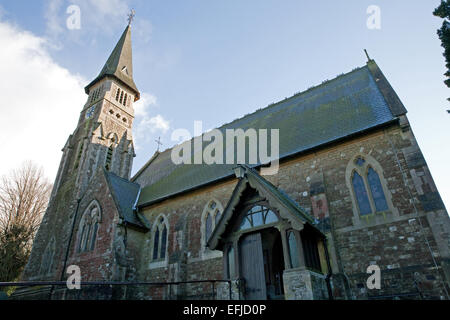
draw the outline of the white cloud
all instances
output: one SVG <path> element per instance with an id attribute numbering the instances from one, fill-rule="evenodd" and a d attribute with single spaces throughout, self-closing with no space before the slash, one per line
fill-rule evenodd
<path id="1" fill-rule="evenodd" d="M 135 117 L 136 116 L 146 116 L 148 113 L 151 106 L 155 106 L 157 105 L 157 101 L 156 97 L 150 94 L 146 93 L 141 93 L 141 96 L 139 101 L 134 104 Z"/>
<path id="2" fill-rule="evenodd" d="M 164 118 L 161 114 L 157 114 L 153 116 L 154 112 L 157 107 L 157 101 L 156 97 L 150 94 L 146 93 L 142 93 L 141 98 L 138 102 L 134 104 L 135 115 L 136 117 L 133 128 L 134 134 L 134 143 L 137 150 L 141 148 L 141 143 L 149 142 L 153 136 L 153 134 L 160 133 L 165 134 L 170 128 L 170 122 Z"/>
<path id="3" fill-rule="evenodd" d="M 49 43 L 44 39 L 4 22 L 0 21 L 0 61 L 5 62 L 0 64 L 0 95 L 2 99 L 0 105 L 0 143 L 2 150 L 0 161 L 0 174 L 4 174 L 16 167 L 24 160 L 31 160 L 43 166 L 46 175 L 52 180 L 56 174 L 62 154 L 61 150 L 76 124 L 82 107 L 86 98 L 84 93 L 83 86 L 87 81 L 63 68 L 53 61 L 47 49 Z"/>
<path id="4" fill-rule="evenodd" d="M 61 21 L 63 17 L 60 13 L 63 5 L 63 0 L 51 0 L 47 2 L 47 6 L 46 11 L 44 15 L 46 20 L 46 25 L 48 34 L 53 38 L 57 37 L 64 32 L 62 21 Z"/>
<path id="5" fill-rule="evenodd" d="M 152 133 L 156 133 L 154 132 L 161 131 L 162 133 L 166 133 L 169 130 L 170 126 L 168 121 L 164 119 L 160 114 L 157 115 L 153 117 L 146 117 L 141 121 L 139 126 L 138 127 L 138 131 L 149 131 Z"/>

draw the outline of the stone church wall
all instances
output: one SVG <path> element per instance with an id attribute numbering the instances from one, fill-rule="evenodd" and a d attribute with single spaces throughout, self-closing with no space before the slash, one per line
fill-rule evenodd
<path id="1" fill-rule="evenodd" d="M 114 258 L 115 253 L 114 243 L 119 236 L 117 225 L 119 221 L 118 213 L 113 200 L 103 173 L 99 169 L 86 191 L 80 203 L 73 233 L 73 237 L 69 254 L 68 265 L 77 265 L 81 268 L 82 281 L 91 281 L 112 280 L 114 275 L 114 266 L 116 262 Z M 94 250 L 89 250 L 85 252 L 79 252 L 80 234 L 80 222 L 85 211 L 93 201 L 98 202 L 101 212 L 101 219 L 99 226 L 97 239 Z"/>
<path id="2" fill-rule="evenodd" d="M 395 125 L 340 144 L 282 163 L 278 175 L 264 177 L 284 191 L 319 221 L 318 227 L 327 235 L 332 269 L 337 279 L 346 279 L 349 288 L 344 288 L 340 280 L 335 282 L 340 287 L 332 289 L 334 293 L 343 298 L 366 298 L 386 295 L 417 292 L 417 288 L 435 297 L 440 297 L 445 279 L 441 265 L 448 257 L 448 246 L 436 243 L 437 239 L 448 241 L 449 219 L 420 150 L 404 118 L 402 126 Z M 233 180 L 173 198 L 147 208 L 143 212 L 152 225 L 160 215 L 167 217 L 169 233 L 168 240 L 168 254 L 164 262 L 151 263 L 152 233 L 147 233 L 140 249 L 142 254 L 139 275 L 147 281 L 185 281 L 223 278 L 222 256 L 205 253 L 202 242 L 202 211 L 211 199 L 217 199 L 225 207 L 238 180 Z M 390 208 L 386 212 L 364 216 L 359 215 L 348 179 L 349 165 L 358 156 L 363 156 L 378 172 Z M 366 272 L 368 265 L 377 264 L 382 272 L 382 290 L 367 290 L 365 282 L 369 276 Z M 177 289 L 178 296 L 196 298 L 208 291 L 207 284 L 183 286 Z M 168 297 L 168 292 L 159 292 L 161 298 Z M 414 281 L 419 276 L 422 280 Z"/>

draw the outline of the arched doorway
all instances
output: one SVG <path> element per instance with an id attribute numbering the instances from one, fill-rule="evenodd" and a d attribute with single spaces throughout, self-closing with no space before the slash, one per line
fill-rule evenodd
<path id="1" fill-rule="evenodd" d="M 263 300 L 270 299 L 321 299 L 325 289 L 324 263 L 327 256 L 323 250 L 323 243 L 324 235 L 315 227 L 313 218 L 309 215 L 284 193 L 278 190 L 271 184 L 249 168 L 244 168 L 245 174 L 239 176 L 240 181 L 236 186 L 223 214 L 207 243 L 210 249 L 223 251 L 224 279 L 238 280 L 235 287 L 231 289 L 239 299 Z M 319 253 L 318 244 L 322 245 Z"/>
<path id="2" fill-rule="evenodd" d="M 238 268 L 240 278 L 244 281 L 243 292 L 245 299 L 255 300 L 264 299 L 278 299 L 283 298 L 283 294 L 282 273 L 284 269 L 284 262 L 282 242 L 280 231 L 277 228 L 280 223 L 280 219 L 276 213 L 264 204 L 258 204 L 249 206 L 239 220 L 231 238 L 235 239 L 238 259 L 238 266 L 233 266 L 233 268 Z"/>
<path id="3" fill-rule="evenodd" d="M 239 263 L 241 271 L 241 277 L 244 281 L 244 298 L 251 300 L 268 299 L 272 300 L 277 299 L 284 299 L 283 280 L 283 270 L 285 269 L 283 257 L 283 250 L 280 232 L 274 226 L 257 232 L 245 234 L 241 238 L 239 242 Z"/>

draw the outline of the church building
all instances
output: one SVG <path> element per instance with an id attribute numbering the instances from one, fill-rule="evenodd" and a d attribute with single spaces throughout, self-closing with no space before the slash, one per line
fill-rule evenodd
<path id="1" fill-rule="evenodd" d="M 156 152 L 133 177 L 131 171 L 135 155 L 132 132 L 134 117 L 133 104 L 141 98 L 133 77 L 131 26 L 128 25 L 100 73 L 85 89 L 87 97 L 74 132 L 67 139 L 47 210 L 35 239 L 31 255 L 22 276 L 21 281 L 66 281 L 68 266 L 79 266 L 82 282 L 98 282 L 72 291 L 65 286 L 45 285 L 17 289 L 13 298 L 18 299 L 284 299 L 288 300 L 363 299 L 449 299 L 450 271 L 450 219 L 408 120 L 406 109 L 374 60 L 369 59 L 366 65 L 217 128 L 221 132 L 231 129 L 277 129 L 279 133 L 279 168 L 277 174 L 263 175 L 265 165 L 248 163 L 224 164 L 175 164 L 171 157 L 173 149 Z"/>

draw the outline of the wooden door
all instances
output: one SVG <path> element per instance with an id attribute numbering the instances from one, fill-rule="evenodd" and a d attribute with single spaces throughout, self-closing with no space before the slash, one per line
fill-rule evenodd
<path id="1" fill-rule="evenodd" d="M 255 233 L 246 236 L 242 239 L 239 246 L 240 248 L 240 265 L 241 275 L 245 280 L 245 298 L 249 300 L 263 300 L 267 299 L 266 290 L 266 283 L 265 279 L 263 255 L 262 247 L 261 234 L 259 233 Z"/>

